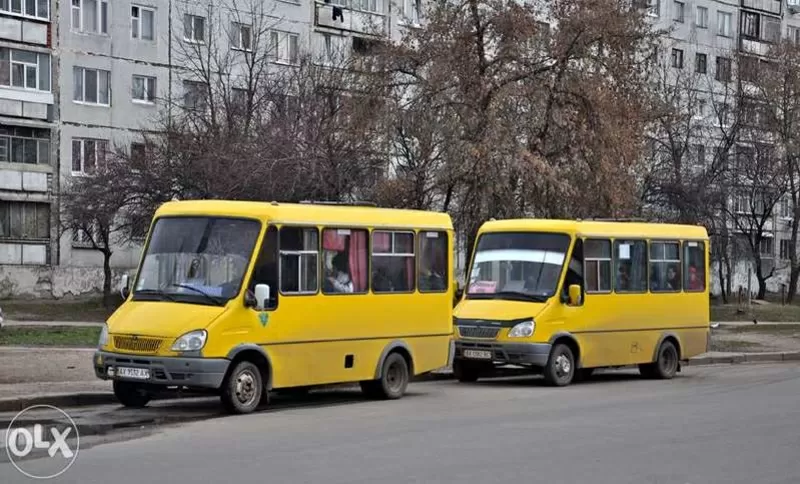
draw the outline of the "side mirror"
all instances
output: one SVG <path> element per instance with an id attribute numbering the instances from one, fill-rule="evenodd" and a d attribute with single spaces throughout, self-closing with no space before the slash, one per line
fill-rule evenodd
<path id="1" fill-rule="evenodd" d="M 130 275 L 126 273 L 121 276 L 120 293 L 123 300 L 126 300 L 130 294 Z"/>
<path id="2" fill-rule="evenodd" d="M 581 287 L 578 285 L 570 285 L 568 289 L 568 296 L 569 294 L 568 303 L 571 306 L 576 306 L 580 305 L 581 293 Z"/>
<path id="3" fill-rule="evenodd" d="M 270 296 L 270 289 L 269 285 L 265 284 L 257 284 L 255 287 L 255 308 L 257 311 L 261 311 L 265 310 L 269 302 Z"/>

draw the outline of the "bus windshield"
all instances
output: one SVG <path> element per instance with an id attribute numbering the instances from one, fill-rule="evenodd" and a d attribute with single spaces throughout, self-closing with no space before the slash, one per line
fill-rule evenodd
<path id="1" fill-rule="evenodd" d="M 474 260 L 470 273 L 467 297 L 475 299 L 517 299 L 543 302 L 555 294 L 570 242 L 570 237 L 565 234 L 539 233 L 488 233 L 480 236 L 476 249 Z"/>
<path id="2" fill-rule="evenodd" d="M 156 221 L 146 251 L 133 293 L 134 300 L 163 300 L 212 305 L 222 305 L 239 292 L 261 228 L 259 221 L 232 218 L 188 216 L 161 218 Z"/>

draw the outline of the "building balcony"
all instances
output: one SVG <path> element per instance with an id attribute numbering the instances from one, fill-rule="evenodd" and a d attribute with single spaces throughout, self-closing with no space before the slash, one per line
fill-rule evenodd
<path id="1" fill-rule="evenodd" d="M 32 20 L 16 17 L 0 16 L 0 39 L 10 41 L 50 47 L 50 23 L 45 21 L 37 20 Z"/>
<path id="2" fill-rule="evenodd" d="M 387 35 L 386 19 L 383 14 L 367 12 L 329 3 L 315 3 L 315 27 L 323 27 L 372 36 L 383 36 Z"/>
<path id="3" fill-rule="evenodd" d="M 761 57 L 767 57 L 772 44 L 765 41 L 740 36 L 739 47 L 741 52 Z"/>
<path id="4" fill-rule="evenodd" d="M 780 16 L 782 13 L 783 0 L 742 0 L 741 3 L 742 7 L 760 11 L 769 13 Z"/>

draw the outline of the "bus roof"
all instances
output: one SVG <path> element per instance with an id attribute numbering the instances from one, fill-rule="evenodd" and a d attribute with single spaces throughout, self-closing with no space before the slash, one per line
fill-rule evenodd
<path id="1" fill-rule="evenodd" d="M 614 221 L 533 219 L 512 219 L 485 222 L 479 232 L 522 232 L 533 231 L 556 232 L 589 237 L 594 236 L 612 238 L 624 237 L 635 238 L 661 238 L 670 239 L 679 238 L 707 240 L 709 235 L 703 226 L 691 225 L 658 223 Z"/>
<path id="2" fill-rule="evenodd" d="M 402 227 L 428 228 L 443 230 L 453 230 L 451 217 L 446 213 L 416 210 L 395 209 L 348 205 L 237 201 L 225 200 L 188 200 L 165 202 L 156 212 L 155 217 L 190 215 L 244 217 L 288 224 L 302 224 L 397 228 Z"/>

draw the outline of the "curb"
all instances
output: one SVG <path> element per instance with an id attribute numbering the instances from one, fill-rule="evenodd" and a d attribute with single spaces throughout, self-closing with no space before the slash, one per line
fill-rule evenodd
<path id="1" fill-rule="evenodd" d="M 0 399 L 0 412 L 5 412 L 14 411 L 18 412 L 30 406 L 37 405 L 51 405 L 59 407 L 76 407 L 117 403 L 116 398 L 113 393 L 95 392 L 80 392 L 71 394 L 67 393 L 15 398 L 8 398 Z"/>
<path id="2" fill-rule="evenodd" d="M 800 351 L 792 352 L 749 353 L 718 356 L 696 357 L 683 364 L 687 366 L 703 366 L 721 364 L 738 364 L 745 363 L 768 362 L 800 361 Z"/>

